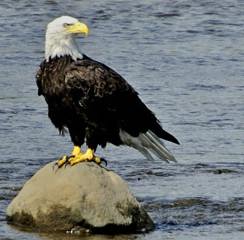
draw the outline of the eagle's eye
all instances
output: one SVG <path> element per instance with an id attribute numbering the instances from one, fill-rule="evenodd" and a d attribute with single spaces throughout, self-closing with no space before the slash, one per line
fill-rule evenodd
<path id="1" fill-rule="evenodd" d="M 65 23 L 64 22 L 63 27 L 67 27 L 72 25 L 74 25 L 69 23 Z"/>

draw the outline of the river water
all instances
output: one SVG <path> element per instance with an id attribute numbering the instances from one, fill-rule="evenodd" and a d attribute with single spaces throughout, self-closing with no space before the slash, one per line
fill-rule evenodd
<path id="1" fill-rule="evenodd" d="M 145 103 L 155 112 L 165 129 L 174 134 L 180 141 L 182 145 L 166 144 L 178 160 L 178 164 L 166 164 L 158 160 L 148 161 L 132 149 L 124 147 L 117 148 L 110 145 L 104 150 L 99 149 L 99 153 L 109 161 L 109 168 L 113 169 L 126 180 L 134 194 L 149 213 L 156 224 L 156 230 L 145 235 L 115 236 L 87 236 L 82 238 L 87 240 L 166 239 L 244 239 L 244 75 L 244 2 L 240 0 L 224 0 L 220 1 L 206 0 L 169 0 L 121 1 L 103 0 L 99 1 L 79 0 L 75 1 L 67 0 L 20 1 L 4 0 L 0 3 L 0 129 L 0 239 L 25 239 L 29 240 L 80 239 L 79 237 L 51 234 L 33 233 L 16 229 L 5 222 L 5 209 L 12 199 L 22 187 L 23 183 L 45 164 L 56 159 L 62 154 L 70 152 L 72 145 L 68 136 L 61 138 L 47 117 L 47 106 L 43 99 L 37 95 L 34 75 L 43 58 L 45 25 L 54 18 L 61 15 L 70 15 L 78 18 L 87 23 L 91 30 L 89 38 L 79 40 L 82 51 L 91 57 L 107 64 L 124 76 L 136 89 Z"/>

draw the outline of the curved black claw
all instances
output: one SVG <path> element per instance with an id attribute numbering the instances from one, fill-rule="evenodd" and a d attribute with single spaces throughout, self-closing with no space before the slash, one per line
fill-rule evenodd
<path id="1" fill-rule="evenodd" d="M 70 165 L 69 158 L 70 160 L 73 156 L 74 158 L 74 155 L 69 155 L 71 156 L 67 156 L 66 159 L 65 163 L 64 164 L 65 168 L 68 166 L 66 165 Z"/>
<path id="2" fill-rule="evenodd" d="M 107 166 L 107 160 L 103 158 L 101 158 L 101 163 L 100 164 L 104 163 L 106 168 Z"/>
<path id="3" fill-rule="evenodd" d="M 90 161 L 91 161 L 99 165 L 100 167 L 102 163 L 105 163 L 105 168 L 107 165 L 107 161 L 103 158 L 99 158 L 99 162 L 98 159 L 94 158 L 91 160 Z M 89 161 L 89 160 L 88 160 L 88 161 Z"/>
<path id="4" fill-rule="evenodd" d="M 60 168 L 64 165 L 65 165 L 65 167 L 68 162 L 69 157 L 68 156 L 64 156 L 62 157 L 57 161 L 54 163 L 53 168 L 53 170 L 56 166 L 58 170 Z"/>
<path id="5" fill-rule="evenodd" d="M 52 167 L 53 172 L 57 166 L 57 162 L 55 162 Z"/>

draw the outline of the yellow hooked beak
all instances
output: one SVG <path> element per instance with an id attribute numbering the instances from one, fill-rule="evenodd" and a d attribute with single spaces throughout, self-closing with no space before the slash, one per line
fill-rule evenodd
<path id="1" fill-rule="evenodd" d="M 89 31 L 88 26 L 86 24 L 79 22 L 76 23 L 71 25 L 68 25 L 65 27 L 68 32 L 71 33 L 78 33 L 76 34 L 80 33 L 85 35 L 86 36 L 88 35 Z"/>

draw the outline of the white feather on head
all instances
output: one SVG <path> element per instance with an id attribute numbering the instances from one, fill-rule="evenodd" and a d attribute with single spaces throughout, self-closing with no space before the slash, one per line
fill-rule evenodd
<path id="1" fill-rule="evenodd" d="M 74 33 L 68 32 L 66 26 L 71 25 L 73 25 L 79 23 L 78 19 L 68 16 L 62 16 L 57 18 L 50 22 L 47 26 L 45 44 L 45 58 L 47 62 L 50 58 L 61 57 L 67 55 L 71 56 L 74 60 L 77 60 L 78 58 L 82 58 L 82 53 L 80 53 L 79 49 L 75 41 L 74 37 Z"/>

